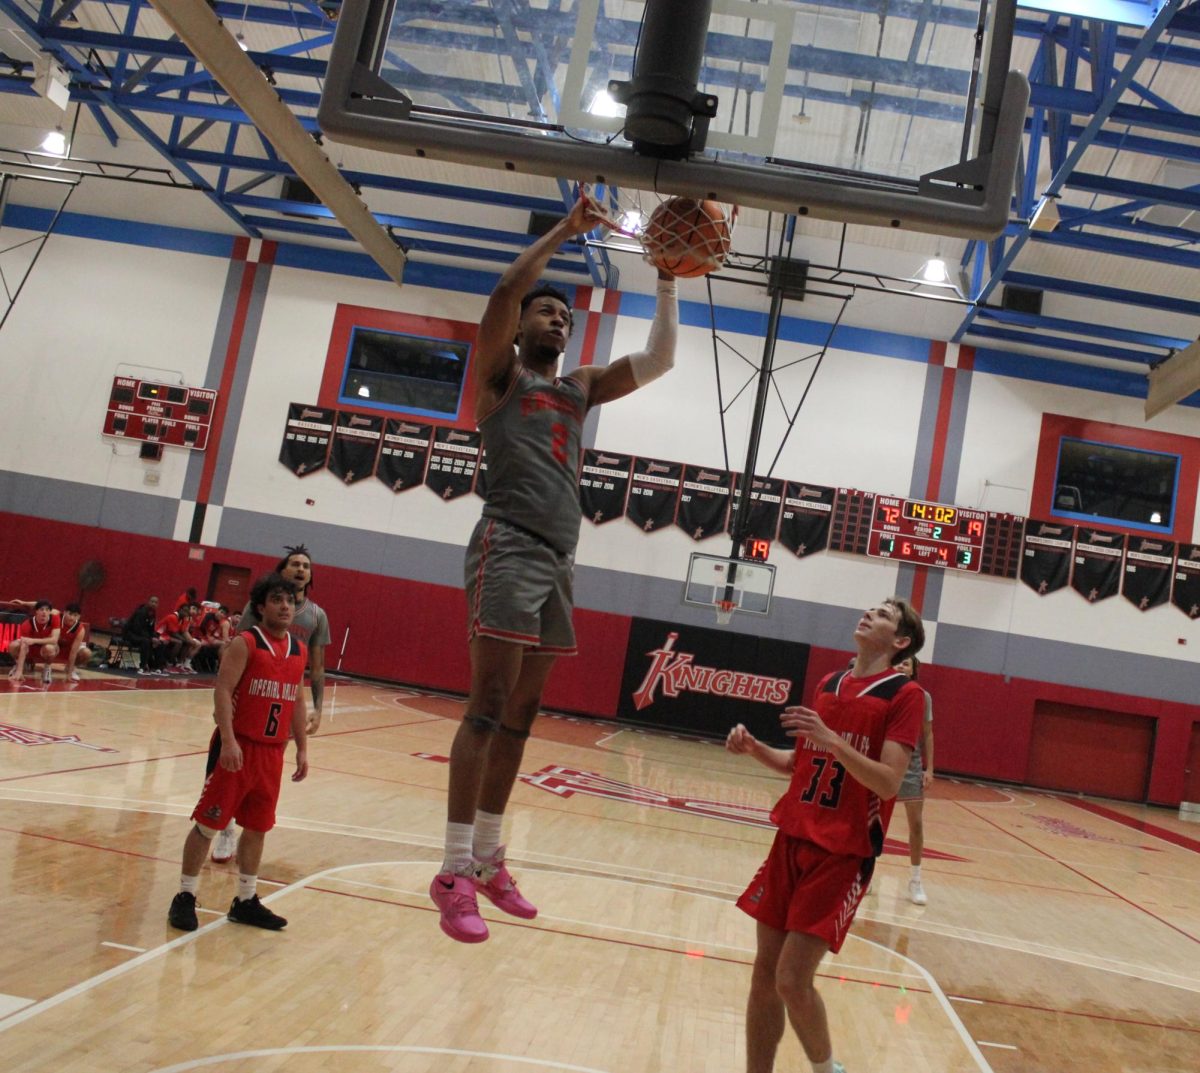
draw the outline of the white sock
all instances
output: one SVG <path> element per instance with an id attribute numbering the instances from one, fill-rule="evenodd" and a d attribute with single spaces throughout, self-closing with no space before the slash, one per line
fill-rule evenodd
<path id="1" fill-rule="evenodd" d="M 503 814 L 494 814 L 480 810 L 476 814 L 474 829 L 473 853 L 476 860 L 483 861 L 490 860 L 499 848 L 501 844 L 503 819 Z"/>
<path id="2" fill-rule="evenodd" d="M 915 865 L 911 867 L 911 881 L 921 882 L 921 865 Z"/>
<path id="3" fill-rule="evenodd" d="M 828 1060 L 819 1063 L 815 1062 L 811 1063 L 812 1067 L 813 1073 L 834 1073 L 834 1061 L 832 1055 Z"/>
<path id="4" fill-rule="evenodd" d="M 194 895 L 198 894 L 199 875 L 191 876 L 185 874 L 181 874 L 180 891 L 190 893 Z"/>
<path id="5" fill-rule="evenodd" d="M 253 875 L 239 874 L 236 897 L 242 901 L 247 901 L 254 897 L 256 893 L 257 876 Z"/>
<path id="6" fill-rule="evenodd" d="M 443 872 L 455 874 L 465 874 L 472 870 L 473 860 L 472 854 L 473 832 L 473 824 L 467 824 L 448 822 L 446 826 L 445 853 L 442 870 Z"/>

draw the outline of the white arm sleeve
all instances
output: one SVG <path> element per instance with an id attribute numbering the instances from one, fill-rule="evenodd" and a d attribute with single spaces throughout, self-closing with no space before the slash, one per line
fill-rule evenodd
<path id="1" fill-rule="evenodd" d="M 674 366 L 678 321 L 675 278 L 658 280 L 656 308 L 645 349 L 628 356 L 634 381 L 640 388 L 660 377 Z"/>

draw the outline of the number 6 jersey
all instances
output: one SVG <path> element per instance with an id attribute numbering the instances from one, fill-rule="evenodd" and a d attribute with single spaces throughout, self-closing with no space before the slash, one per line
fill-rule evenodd
<path id="1" fill-rule="evenodd" d="M 249 647 L 249 659 L 232 697 L 233 729 L 237 737 L 265 744 L 287 745 L 296 698 L 302 686 L 307 656 L 306 645 L 289 634 L 281 639 L 274 638 L 261 627 L 256 626 L 240 634 Z"/>
<path id="2" fill-rule="evenodd" d="M 895 800 L 883 801 L 846 771 L 832 754 L 801 739 L 797 740 L 791 784 L 772 812 L 771 819 L 786 835 L 809 841 L 834 854 L 866 858 L 879 855 Z M 818 685 L 813 707 L 826 725 L 869 759 L 879 761 L 885 740 L 892 740 L 914 749 L 920 733 L 924 711 L 924 691 L 904 674 L 891 669 L 869 677 L 856 678 L 847 670 L 828 675 Z"/>
<path id="3" fill-rule="evenodd" d="M 510 523 L 537 536 L 563 554 L 572 555 L 578 542 L 581 514 L 578 485 L 582 424 L 587 408 L 587 389 L 570 376 L 546 380 L 517 363 L 508 389 L 502 399 L 478 422 L 488 460 L 487 500 L 482 515 Z"/>

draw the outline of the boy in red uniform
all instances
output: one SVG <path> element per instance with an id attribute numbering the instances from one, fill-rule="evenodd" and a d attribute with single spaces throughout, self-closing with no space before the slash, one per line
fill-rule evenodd
<path id="1" fill-rule="evenodd" d="M 92 651 L 87 644 L 89 629 L 88 623 L 82 621 L 81 608 L 77 602 L 66 605 L 61 615 L 61 629 L 58 643 L 59 653 L 64 657 L 64 669 L 70 681 L 79 681 L 78 667 L 89 663 L 92 657 Z"/>
<path id="2" fill-rule="evenodd" d="M 51 661 L 58 655 L 58 644 L 61 627 L 61 619 L 48 600 L 39 600 L 35 603 L 32 616 L 19 626 L 16 639 L 10 643 L 8 651 L 15 664 L 9 675 L 10 680 L 19 682 L 23 680 L 26 661 L 36 662 L 40 658 L 43 662 L 43 682 L 48 685 L 51 680 Z"/>
<path id="3" fill-rule="evenodd" d="M 852 668 L 828 675 L 818 684 L 812 708 L 787 707 L 779 721 L 797 744 L 793 751 L 772 748 L 754 738 L 741 723 L 730 731 L 725 745 L 730 752 L 750 755 L 772 770 L 792 776 L 790 786 L 771 813 L 778 830 L 767 859 L 736 904 L 757 921 L 757 949 L 747 1007 L 747 1073 L 771 1073 L 786 1021 L 790 1021 L 815 1073 L 845 1073 L 834 1059 L 824 1005 L 814 986 L 816 970 L 826 951 L 839 951 L 870 880 L 900 785 L 921 730 L 924 707 L 923 691 L 894 665 L 922 648 L 925 635 L 920 617 L 906 601 L 894 597 L 865 612 L 853 633 L 858 653 Z"/>
<path id="4" fill-rule="evenodd" d="M 261 623 L 231 640 L 222 660 L 215 686 L 215 717 L 221 742 L 218 764 L 205 783 L 183 851 L 181 889 L 171 903 L 168 919 L 173 927 L 190 932 L 197 928 L 196 903 L 200 872 L 212 838 L 235 819 L 243 830 L 236 853 L 239 871 L 237 894 L 227 914 L 230 921 L 278 931 L 288 923 L 261 903 L 255 890 L 266 832 L 273 828 L 289 731 L 296 743 L 296 768 L 291 781 L 298 782 L 306 778 L 306 707 L 302 690 L 307 651 L 304 644 L 287 632 L 295 612 L 295 585 L 276 573 L 257 581 L 249 600 Z"/>

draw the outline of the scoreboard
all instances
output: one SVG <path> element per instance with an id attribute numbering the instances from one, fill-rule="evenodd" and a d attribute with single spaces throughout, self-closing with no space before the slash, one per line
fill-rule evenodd
<path id="1" fill-rule="evenodd" d="M 212 389 L 190 387 L 117 376 L 113 381 L 103 428 L 103 435 L 201 450 L 206 449 L 213 413 L 216 408 L 217 392 Z"/>
<path id="2" fill-rule="evenodd" d="M 979 572 L 981 568 L 988 512 L 916 500 L 876 495 L 866 550 L 868 555 L 927 566 Z"/>

